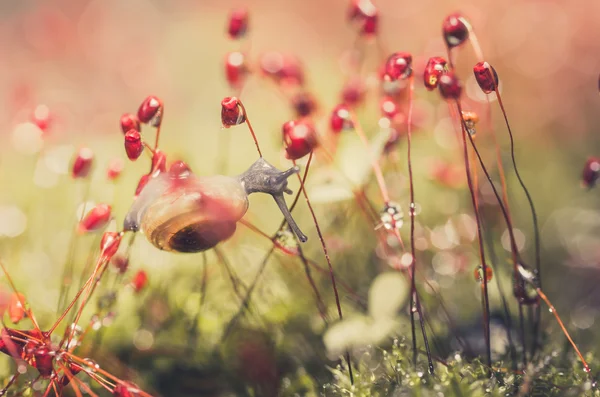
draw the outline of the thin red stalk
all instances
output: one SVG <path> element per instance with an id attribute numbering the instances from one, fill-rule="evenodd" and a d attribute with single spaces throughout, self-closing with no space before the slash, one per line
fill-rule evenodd
<path id="1" fill-rule="evenodd" d="M 116 383 L 122 383 L 124 382 L 120 379 L 109 373 L 101 368 L 96 368 L 95 371 L 96 372 L 102 375 Z M 84 360 L 72 354 L 68 354 L 69 357 L 78 362 L 84 365 L 86 364 Z M 141 390 L 138 390 L 137 393 L 144 397 L 152 397 L 151 395 Z M 89 374 L 87 371 L 85 372 Z"/>
<path id="2" fill-rule="evenodd" d="M 47 397 L 52 389 L 53 379 L 48 385 L 46 389 L 44 395 L 43 393 L 43 397 Z"/>
<path id="3" fill-rule="evenodd" d="M 262 153 L 260 149 L 258 141 L 255 133 L 253 129 L 249 118 L 244 105 L 243 104 L 241 100 L 240 99 L 239 103 L 243 113 L 245 117 L 245 121 L 252 136 L 258 153 L 260 157 L 263 157 Z"/>
<path id="4" fill-rule="evenodd" d="M 531 210 L 534 233 L 535 251 L 535 266 L 537 274 L 537 281 L 540 288 L 542 287 L 541 262 L 541 252 L 538 219 L 533 200 L 517 168 L 514 150 L 514 138 L 502 100 L 501 95 L 497 86 L 495 86 L 495 90 L 499 105 L 501 109 L 509 135 L 511 152 L 511 157 L 516 176 L 526 196 Z M 541 317 L 541 312 L 538 306 L 536 313 L 535 323 L 538 327 L 534 329 L 534 344 L 536 344 L 539 337 L 539 325 Z M 534 346 L 534 353 L 537 346 Z"/>
<path id="5" fill-rule="evenodd" d="M 335 277 L 334 272 L 329 255 L 326 243 L 321 231 L 316 215 L 311 204 L 306 190 L 304 185 L 302 184 L 300 188 L 301 189 L 310 212 L 317 232 L 328 267 L 330 275 L 336 303 L 339 319 L 342 320 L 343 316 L 340 300 Z M 348 352 L 346 352 L 346 359 L 348 367 L 350 379 L 352 384 L 354 383 L 352 368 L 350 357 Z M 295 166 L 295 160 L 294 163 Z"/>
<path id="6" fill-rule="evenodd" d="M 4 396 L 12 384 L 19 378 L 20 374 L 20 372 L 16 372 L 11 378 L 5 387 L 0 391 L 0 395 Z"/>
<path id="7" fill-rule="evenodd" d="M 73 389 L 75 394 L 76 394 L 76 397 L 83 397 L 81 392 L 78 387 L 76 387 L 73 381 L 74 381 L 75 377 L 72 373 L 66 366 L 59 362 L 57 364 L 59 365 L 63 372 L 64 376 L 66 376 Z M 61 390 L 65 387 L 61 385 Z M 93 397 L 93 392 L 91 395 Z M 79 381 L 79 379 L 76 380 Z"/>
<path id="8" fill-rule="evenodd" d="M 223 335 L 220 341 L 224 341 L 229 335 L 234 326 L 237 322 L 238 319 L 242 314 L 248 308 L 252 294 L 258 282 L 264 271 L 269 260 L 271 255 L 275 249 L 275 246 L 273 245 L 265 256 L 254 278 L 249 286 L 245 295 L 242 299 L 240 307 L 236 313 L 231 319 L 228 323 L 224 330 Z"/>
<path id="9" fill-rule="evenodd" d="M 372 166 L 384 203 L 387 204 L 390 202 L 388 189 L 380 166 L 376 158 L 374 158 L 371 156 L 369 143 L 367 138 L 354 112 L 355 111 L 350 111 L 350 117 L 352 121 L 355 131 L 359 137 L 363 144 L 367 150 L 367 155 L 369 156 Z"/>
<path id="10" fill-rule="evenodd" d="M 409 85 L 409 104 L 407 120 L 407 159 L 409 178 L 409 188 L 410 202 L 409 206 L 410 228 L 411 270 L 410 274 L 411 284 L 410 312 L 411 320 L 411 326 L 413 345 L 413 361 L 415 366 L 417 359 L 417 345 L 415 327 L 415 313 L 413 308 L 416 303 L 417 310 L 422 327 L 422 331 L 427 353 L 430 373 L 434 373 L 434 369 L 425 328 L 423 326 L 424 320 L 420 303 L 416 290 L 416 254 L 414 234 L 415 228 L 415 208 L 414 182 L 412 166 L 412 159 L 411 155 L 412 151 L 412 120 L 414 100 L 414 78 L 411 74 Z"/>
<path id="11" fill-rule="evenodd" d="M 462 110 L 459 101 L 457 100 L 458 113 L 461 120 L 462 139 L 463 145 L 463 151 L 467 181 L 474 211 L 477 227 L 479 254 L 483 273 L 482 277 L 483 289 L 482 299 L 484 308 L 484 331 L 486 342 L 486 356 L 487 366 L 491 369 L 491 349 L 490 342 L 489 319 L 489 305 L 488 296 L 487 273 L 487 264 L 485 259 L 485 255 L 483 243 L 483 236 L 478 205 L 477 203 L 476 192 L 474 191 L 472 178 L 470 170 L 469 154 L 466 137 L 468 134 L 464 125 L 464 120 L 462 117 Z"/>
<path id="12" fill-rule="evenodd" d="M 85 184 L 84 190 L 82 195 L 82 200 L 83 208 L 77 224 L 71 231 L 69 242 L 69 248 L 63 272 L 63 281 L 61 288 L 57 310 L 57 314 L 62 308 L 69 294 L 72 283 L 74 260 L 74 256 L 77 249 L 77 243 L 79 240 L 77 237 L 76 230 L 77 226 L 81 223 L 86 213 L 85 208 L 91 184 L 89 179 L 87 177 L 84 182 Z"/>
<path id="13" fill-rule="evenodd" d="M 218 247 L 213 248 L 219 260 L 225 268 L 227 272 L 233 287 L 236 295 L 239 299 L 243 301 L 243 297 L 242 293 L 239 288 L 241 285 L 246 291 L 247 288 L 235 273 L 229 264 L 225 256 Z"/>
<path id="14" fill-rule="evenodd" d="M 276 248 L 277 249 L 289 255 L 299 256 L 298 253 L 289 250 L 277 243 L 271 240 L 271 237 L 266 233 L 251 223 L 243 219 L 239 221 L 240 223 L 259 235 L 268 239 L 272 241 Z M 338 282 L 342 288 L 343 288 L 356 299 L 362 300 L 362 298 L 356 294 L 350 286 L 342 280 L 337 279 Z M 310 259 L 306 258 L 308 264 L 318 271 L 322 273 L 328 273 L 328 270 L 321 267 L 314 261 Z"/>
<path id="15" fill-rule="evenodd" d="M 554 316 L 560 327 L 577 354 L 584 367 L 585 373 L 590 373 L 591 370 L 579 349 L 572 339 L 562 321 L 557 312 L 555 308 L 547 297 L 539 287 L 535 289 L 541 298 L 548 306 L 551 312 Z"/>
<path id="16" fill-rule="evenodd" d="M 42 332 L 38 324 L 32 311 L 26 309 L 26 303 L 18 292 L 14 283 L 10 275 L 7 271 L 2 260 L 0 258 L 0 266 L 6 277 L 12 289 L 16 295 L 23 309 L 27 314 L 30 318 L 34 327 L 37 331 Z"/>
<path id="17" fill-rule="evenodd" d="M 154 148 L 155 151 L 158 150 L 159 141 L 162 123 L 162 119 L 164 118 L 164 108 L 163 106 L 161 117 L 161 121 L 157 127 L 156 128 L 156 132 Z"/>

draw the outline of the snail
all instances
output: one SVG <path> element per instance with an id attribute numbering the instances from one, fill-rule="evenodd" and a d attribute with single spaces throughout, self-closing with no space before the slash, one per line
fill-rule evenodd
<path id="1" fill-rule="evenodd" d="M 245 214 L 249 206 L 248 195 L 257 192 L 271 194 L 290 227 L 303 243 L 308 240 L 296 224 L 286 204 L 283 193 L 293 193 L 287 186 L 287 179 L 300 170 L 297 166 L 284 171 L 280 171 L 261 157 L 242 174 L 234 177 L 220 175 L 201 177 L 195 175 L 188 170 L 175 172 L 162 172 L 150 180 L 135 200 L 124 220 L 124 230 L 136 232 L 141 230 L 152 244 L 162 250 L 188 253 L 205 251 L 228 239 L 235 232 L 237 223 Z"/>

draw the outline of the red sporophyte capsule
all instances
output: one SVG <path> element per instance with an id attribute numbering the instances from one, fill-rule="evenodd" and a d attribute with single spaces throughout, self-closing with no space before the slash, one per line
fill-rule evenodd
<path id="1" fill-rule="evenodd" d="M 240 52 L 231 52 L 226 55 L 225 60 L 225 72 L 226 78 L 228 82 L 231 86 L 235 88 L 240 86 L 243 82 L 247 76 L 248 70 L 245 60 L 245 55 Z"/>
<path id="2" fill-rule="evenodd" d="M 427 90 L 431 91 L 437 87 L 439 79 L 441 75 L 447 72 L 447 61 L 442 57 L 430 57 L 425 67 L 424 72 L 424 84 Z"/>
<path id="3" fill-rule="evenodd" d="M 295 57 L 290 55 L 286 55 L 276 52 L 269 52 L 262 55 L 259 60 L 260 68 L 263 74 L 274 79 L 278 84 L 295 85 L 302 85 L 304 81 L 304 75 L 303 68 L 299 60 Z"/>
<path id="4" fill-rule="evenodd" d="M 346 82 L 341 92 L 341 102 L 349 106 L 353 107 L 359 104 L 364 100 L 365 94 L 365 89 L 364 82 L 359 78 L 352 78 Z"/>
<path id="5" fill-rule="evenodd" d="M 330 127 L 333 132 L 338 133 L 346 129 L 353 129 L 353 124 L 351 118 L 350 110 L 348 106 L 344 104 L 340 104 L 334 108 L 331 114 L 330 121 Z"/>
<path id="6" fill-rule="evenodd" d="M 243 8 L 239 9 L 236 9 L 231 12 L 229 19 L 228 28 L 227 30 L 230 38 L 233 39 L 237 39 L 241 38 L 246 34 L 248 26 L 248 21 L 249 19 L 247 10 Z"/>
<path id="7" fill-rule="evenodd" d="M 42 131 L 46 131 L 49 127 L 52 121 L 52 116 L 50 111 L 47 105 L 41 104 L 34 109 L 32 116 L 32 122 L 38 126 Z"/>
<path id="8" fill-rule="evenodd" d="M 72 378 L 80 372 L 82 371 L 82 367 L 79 365 L 75 363 L 69 363 L 68 367 L 68 371 L 67 373 L 66 366 L 64 371 L 65 373 L 66 374 L 62 375 L 59 381 L 62 386 L 66 386 L 70 383 Z"/>
<path id="9" fill-rule="evenodd" d="M 412 57 L 410 53 L 404 52 L 396 52 L 389 57 L 386 62 L 385 67 L 385 78 L 386 78 L 392 81 L 395 81 L 399 79 L 405 79 L 411 76 L 412 72 Z"/>
<path id="10" fill-rule="evenodd" d="M 448 48 L 452 48 L 460 45 L 466 41 L 469 37 L 470 25 L 462 15 L 458 13 L 454 13 L 446 17 L 443 23 L 442 27 L 442 31 L 444 39 Z"/>
<path id="11" fill-rule="evenodd" d="M 91 149 L 84 147 L 80 148 L 76 155 L 72 168 L 72 178 L 83 178 L 87 177 L 91 169 L 93 161 L 94 155 Z"/>
<path id="12" fill-rule="evenodd" d="M 487 62 L 478 62 L 474 67 L 473 71 L 477 82 L 480 87 L 484 93 L 488 94 L 495 91 L 499 83 L 498 76 L 494 68 Z"/>
<path id="13" fill-rule="evenodd" d="M 600 158 L 596 157 L 590 157 L 586 162 L 582 174 L 582 183 L 584 187 L 590 188 L 594 187 L 600 174 Z"/>
<path id="14" fill-rule="evenodd" d="M 122 233 L 114 232 L 105 232 L 102 237 L 100 245 L 101 251 L 101 256 L 104 260 L 109 261 L 114 255 L 117 251 L 119 247 L 122 237 Z"/>
<path id="15" fill-rule="evenodd" d="M 222 100 L 221 104 L 222 108 L 221 113 L 221 118 L 223 127 L 227 128 L 244 123 L 246 118 L 244 111 L 239 101 L 236 97 L 227 97 Z"/>
<path id="16" fill-rule="evenodd" d="M 444 99 L 456 99 L 460 98 L 462 91 L 462 85 L 460 81 L 452 71 L 451 71 L 441 76 L 439 80 L 439 89 L 441 94 Z"/>
<path id="17" fill-rule="evenodd" d="M 141 177 L 136 188 L 134 198 L 137 198 L 150 179 L 150 175 L 148 174 L 146 174 Z"/>
<path id="18" fill-rule="evenodd" d="M 148 96 L 142 103 L 139 108 L 137 116 L 140 122 L 156 127 L 160 126 L 164 110 L 163 103 L 158 97 L 154 96 Z"/>
<path id="19" fill-rule="evenodd" d="M 353 0 L 349 9 L 348 18 L 351 22 L 355 22 L 360 28 L 361 33 L 367 35 L 372 35 L 377 32 L 378 24 L 378 11 L 377 9 L 370 0 Z"/>
<path id="20" fill-rule="evenodd" d="M 143 270 L 139 270 L 134 276 L 131 282 L 131 284 L 135 292 L 140 292 L 147 285 L 148 279 L 147 273 Z"/>
<path id="21" fill-rule="evenodd" d="M 150 175 L 155 176 L 161 173 L 166 171 L 166 161 L 167 161 L 165 153 L 157 149 L 156 151 L 155 149 L 152 159 L 151 170 Z"/>
<path id="22" fill-rule="evenodd" d="M 378 27 L 378 16 L 377 11 L 375 14 L 367 16 L 364 20 L 362 26 L 361 32 L 366 35 L 373 35 L 377 33 Z"/>
<path id="23" fill-rule="evenodd" d="M 306 92 L 297 92 L 293 97 L 291 101 L 296 114 L 299 117 L 305 117 L 310 115 L 316 110 L 317 106 L 316 102 L 313 96 Z"/>
<path id="24" fill-rule="evenodd" d="M 120 119 L 120 123 L 121 129 L 123 133 L 124 134 L 131 130 L 141 131 L 141 128 L 140 121 L 137 116 L 130 113 L 127 113 L 122 115 Z"/>
<path id="25" fill-rule="evenodd" d="M 43 378 L 49 378 L 53 373 L 53 360 L 55 355 L 47 346 L 43 346 L 36 349 L 33 354 L 34 361 L 33 365 L 38 371 Z"/>
<path id="26" fill-rule="evenodd" d="M 380 103 L 380 109 L 383 116 L 389 119 L 393 119 L 399 114 L 400 110 L 398 105 L 394 99 L 390 97 L 384 97 Z"/>
<path id="27" fill-rule="evenodd" d="M 99 230 L 103 228 L 107 225 L 111 218 L 111 206 L 106 204 L 98 204 L 88 212 L 79 224 L 78 231 L 81 233 L 91 232 Z"/>
<path id="28" fill-rule="evenodd" d="M 118 254 L 120 255 L 114 255 L 111 261 L 111 264 L 122 274 L 126 272 L 128 268 L 129 264 L 129 260 L 126 256 Z"/>
<path id="29" fill-rule="evenodd" d="M 188 164 L 183 161 L 179 160 L 171 164 L 169 168 L 169 173 L 171 177 L 180 179 L 185 178 L 187 178 L 192 172 Z"/>
<path id="30" fill-rule="evenodd" d="M 21 321 L 24 317 L 26 313 L 25 312 L 25 307 L 23 306 L 26 302 L 25 296 L 23 294 L 16 292 L 11 295 L 8 305 L 8 314 L 10 319 L 12 323 L 16 324 Z"/>
<path id="31" fill-rule="evenodd" d="M 115 158 L 110 161 L 108 166 L 107 169 L 107 178 L 112 181 L 116 180 L 120 175 L 122 172 L 124 168 L 124 161 L 120 158 Z"/>
<path id="32" fill-rule="evenodd" d="M 133 161 L 137 160 L 143 152 L 144 148 L 143 142 L 142 142 L 140 133 L 133 129 L 128 131 L 125 135 L 124 142 L 125 150 L 129 159 Z"/>
<path id="33" fill-rule="evenodd" d="M 286 148 L 285 147 L 287 159 L 296 160 L 301 158 L 309 153 L 316 147 L 318 142 L 316 132 L 311 122 L 305 119 L 289 121 L 283 124 L 282 129 L 283 137 Z"/>

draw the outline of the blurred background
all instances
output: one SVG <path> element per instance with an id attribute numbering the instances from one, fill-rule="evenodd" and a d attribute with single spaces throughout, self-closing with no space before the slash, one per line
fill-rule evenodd
<path id="1" fill-rule="evenodd" d="M 223 145 L 227 145 L 227 175 L 241 174 L 257 157 L 245 125 L 224 131 L 220 117 L 220 99 L 235 93 L 224 77 L 224 54 L 243 48 L 252 60 L 270 50 L 298 56 L 304 66 L 306 85 L 320 106 L 315 119 L 320 135 L 328 134 L 328 114 L 340 100 L 340 91 L 347 79 L 345 60 L 358 39 L 357 31 L 347 21 L 349 2 L 340 0 L 271 1 L 111 0 L 0 1 L 0 255 L 43 323 L 52 323 L 70 239 L 82 201 L 111 203 L 120 226 L 138 180 L 148 167 L 147 158 L 131 164 L 125 156 L 118 118 L 125 112 L 135 112 L 144 97 L 154 93 L 166 103 L 160 146 L 170 160 L 183 159 L 199 176 L 216 174 Z M 502 97 L 515 134 L 517 161 L 539 211 L 542 245 L 544 288 L 585 352 L 596 350 L 598 333 L 594 324 L 600 309 L 600 208 L 597 191 L 581 188 L 581 170 L 587 158 L 600 153 L 598 98 L 600 1 L 584 0 L 576 5 L 565 1 L 407 1 L 375 0 L 379 13 L 379 45 L 368 39 L 364 45 L 365 85 L 376 88 L 378 65 L 393 51 L 411 51 L 415 60 L 415 173 L 422 274 L 438 288 L 459 323 L 477 322 L 479 291 L 472 276 L 477 260 L 469 197 L 463 180 L 451 187 L 437 181 L 431 168 L 441 159 L 462 168 L 447 105 L 434 93 L 423 90 L 420 78 L 425 61 L 432 56 L 446 56 L 440 25 L 449 13 L 459 11 L 472 23 L 486 58 L 500 75 Z M 123 362 L 136 372 L 135 380 L 160 395 L 195 395 L 183 391 L 199 370 L 204 380 L 236 366 L 212 357 L 222 327 L 239 307 L 228 279 L 211 253 L 206 260 L 209 265 L 206 304 L 200 309 L 201 255 L 188 256 L 159 252 L 140 237 L 132 248 L 130 267 L 148 271 L 150 289 L 141 295 L 125 289 L 120 293 L 118 309 L 103 341 L 108 362 Z M 289 257 L 278 253 L 259 284 L 257 303 L 261 319 L 246 320 L 253 332 L 269 323 L 268 334 L 285 354 L 285 371 L 297 374 L 302 367 L 320 384 L 329 377 L 324 365 L 334 365 L 320 353 L 323 330 L 309 285 L 295 281 L 305 278 L 302 266 Z M 338 275 L 364 298 L 375 275 L 391 268 L 377 253 L 378 241 L 351 200 L 332 200 L 318 188 L 325 177 L 316 169 L 309 179 Z M 295 116 L 285 98 L 264 79 L 249 77 L 241 96 L 268 160 L 281 169 L 291 166 L 282 151 L 281 125 Z M 492 114 L 507 169 L 512 210 L 524 258 L 533 265 L 533 238 L 530 212 L 509 165 L 508 138 L 496 101 L 492 99 Z M 235 236 L 222 247 L 241 279 L 250 282 L 270 244 L 241 226 Z M 456 51 L 455 64 L 465 87 L 465 103 L 487 121 L 485 101 L 471 73 L 477 58 L 466 44 Z M 270 198 L 252 197 L 247 218 L 271 235 L 282 218 Z M 68 173 L 76 148 L 87 145 L 96 155 L 88 195 L 84 182 L 73 180 Z M 394 201 L 408 206 L 404 142 L 397 149 L 398 166 L 385 168 Z M 507 240 L 500 216 L 490 219 L 499 257 L 497 274 L 510 294 Z M 248 38 L 242 43 L 230 40 L 225 31 L 231 9 L 242 6 L 250 12 Z M 378 133 L 378 94 L 371 89 L 357 112 L 371 139 Z M 295 216 L 308 236 L 307 255 L 326 266 L 308 210 L 303 202 Z M 368 156 L 341 148 L 341 167 L 350 174 L 368 170 Z M 176 357 L 188 349 L 189 323 L 201 323 L 202 338 L 189 363 Z M 74 257 L 80 271 L 100 236 L 81 236 Z M 443 335 L 447 322 L 438 310 L 436 295 L 424 287 L 437 331 Z M 116 182 L 107 181 L 105 168 L 115 157 L 125 160 L 125 170 Z M 484 130 L 477 138 L 491 169 L 495 169 L 492 142 Z M 327 275 L 316 274 L 331 313 L 336 313 Z M 544 315 L 544 330 L 562 343 L 560 331 L 549 315 Z M 365 312 L 346 292 L 341 293 L 347 313 Z M 383 205 L 372 176 L 367 190 L 377 209 Z M 492 288 L 492 307 L 500 309 L 498 290 Z M 406 316 L 397 332 L 408 336 Z M 482 182 L 482 197 L 490 197 L 489 186 Z M 10 373 L 10 359 L 3 360 L 4 372 Z M 408 237 L 406 219 L 401 234 Z"/>

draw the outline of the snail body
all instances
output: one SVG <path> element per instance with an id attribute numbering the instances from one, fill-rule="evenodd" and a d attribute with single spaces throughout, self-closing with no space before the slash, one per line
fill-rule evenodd
<path id="1" fill-rule="evenodd" d="M 262 192 L 272 195 L 290 226 L 301 241 L 306 241 L 306 237 L 299 229 L 288 210 L 282 193 L 292 193 L 287 187 L 287 178 L 298 171 L 297 167 L 281 172 L 260 157 L 244 174 L 234 177 L 220 175 L 199 177 L 188 171 L 180 174 L 165 172 L 153 177 L 135 200 L 124 221 L 124 230 L 133 231 L 142 231 L 153 245 L 162 250 L 178 252 L 202 252 L 233 236 L 238 221 L 244 216 L 249 206 L 248 195 L 255 192 Z"/>

